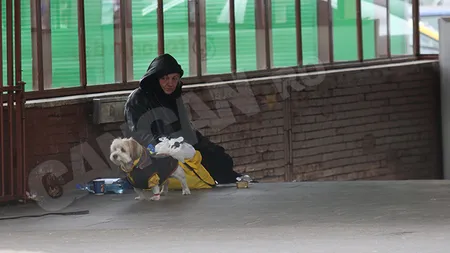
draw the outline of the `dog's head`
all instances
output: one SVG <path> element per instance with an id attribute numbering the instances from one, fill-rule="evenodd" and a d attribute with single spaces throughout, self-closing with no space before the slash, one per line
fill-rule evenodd
<path id="1" fill-rule="evenodd" d="M 120 166 L 127 172 L 130 172 L 133 168 L 133 162 L 141 156 L 143 149 L 141 145 L 136 141 L 132 138 L 117 138 L 113 140 L 113 141 L 110 147 L 110 159 L 115 165 Z"/>

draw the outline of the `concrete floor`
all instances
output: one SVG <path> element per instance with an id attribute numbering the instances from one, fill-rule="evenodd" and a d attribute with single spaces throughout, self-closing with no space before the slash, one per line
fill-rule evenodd
<path id="1" fill-rule="evenodd" d="M 450 181 L 353 181 L 349 182 L 317 182 L 254 184 L 248 189 L 237 189 L 233 187 L 224 187 L 211 190 L 196 191 L 190 196 L 181 196 L 181 192 L 171 192 L 169 196 L 159 202 L 136 202 L 133 192 L 121 195 L 86 196 L 73 203 L 67 210 L 78 210 L 89 209 L 90 214 L 78 216 L 51 216 L 0 221 L 0 252 L 102 252 L 213 252 L 300 252 L 304 253 L 325 252 L 361 253 L 370 252 L 399 252 L 418 253 L 435 252 L 444 253 L 450 250 Z M 6 207 L 0 210 L 1 216 L 43 212 L 39 207 L 30 204 L 19 207 Z"/>

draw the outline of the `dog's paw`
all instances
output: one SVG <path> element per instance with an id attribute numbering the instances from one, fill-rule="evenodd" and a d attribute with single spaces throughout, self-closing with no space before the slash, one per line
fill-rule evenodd
<path id="1" fill-rule="evenodd" d="M 161 200 L 160 199 L 160 195 L 155 195 L 151 197 L 150 200 L 155 201 Z"/>
<path id="2" fill-rule="evenodd" d="M 139 196 L 135 197 L 135 200 L 141 200 L 141 198 L 142 197 Z"/>
<path id="3" fill-rule="evenodd" d="M 186 189 L 182 190 L 182 195 L 191 195 L 191 193 L 189 189 Z"/>

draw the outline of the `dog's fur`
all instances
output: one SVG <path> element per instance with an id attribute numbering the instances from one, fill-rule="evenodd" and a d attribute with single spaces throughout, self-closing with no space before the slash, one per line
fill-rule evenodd
<path id="1" fill-rule="evenodd" d="M 134 169 L 141 169 L 139 168 L 135 168 L 133 162 L 140 157 L 143 152 L 147 152 L 144 147 L 140 145 L 137 141 L 132 138 L 119 138 L 114 139 L 110 147 L 110 159 L 115 165 L 120 166 L 123 171 L 127 173 L 131 172 Z M 160 199 L 160 194 L 167 195 L 168 191 L 168 180 L 166 180 L 162 186 L 162 189 L 160 189 L 159 185 L 155 185 L 152 189 L 152 196 L 148 195 L 148 190 L 144 189 L 140 189 L 134 188 L 134 191 L 139 195 L 134 199 L 143 200 L 155 200 L 155 201 Z M 191 193 L 186 181 L 186 177 L 184 171 L 182 167 L 178 165 L 174 172 L 169 177 L 175 178 L 180 181 L 182 189 L 182 195 L 190 195 Z"/>

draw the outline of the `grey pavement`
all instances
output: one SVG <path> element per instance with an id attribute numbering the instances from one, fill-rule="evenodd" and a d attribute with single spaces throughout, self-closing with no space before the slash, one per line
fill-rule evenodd
<path id="1" fill-rule="evenodd" d="M 159 202 L 138 202 L 133 192 L 120 195 L 86 196 L 74 202 L 67 210 L 90 210 L 89 214 L 77 216 L 51 216 L 0 221 L 0 252 L 78 252 L 196 252 L 278 252 L 353 252 L 357 253 L 372 252 L 403 252 L 414 253 L 439 252 L 446 253 L 450 251 L 450 181 L 438 180 L 434 181 L 371 181 L 266 183 L 252 184 L 249 189 L 237 189 L 233 187 L 224 187 L 208 190 L 194 190 L 190 196 L 182 196 L 179 191 L 171 192 Z M 35 203 L 21 206 L 0 208 L 0 217 L 30 213 L 44 212 Z"/>

